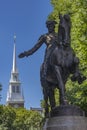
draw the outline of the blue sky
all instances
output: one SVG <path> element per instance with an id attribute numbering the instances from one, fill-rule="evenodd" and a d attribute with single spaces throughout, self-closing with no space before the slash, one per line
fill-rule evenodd
<path id="1" fill-rule="evenodd" d="M 0 82 L 3 86 L 2 97 L 1 104 L 5 104 L 6 102 L 7 91 L 8 89 L 11 71 L 12 67 L 13 53 L 13 49 L 14 41 L 13 39 L 14 35 L 15 32 L 16 36 L 16 47 L 17 63 L 17 67 L 19 72 L 19 76 L 24 93 L 25 101 L 25 106 L 27 109 L 31 107 L 40 107 L 40 100 L 43 99 L 42 89 L 40 83 L 40 74 L 39 76 L 40 69 L 41 63 L 42 65 L 45 49 L 45 45 L 44 45 L 35 53 L 31 56 L 27 58 L 20 59 L 18 58 L 18 54 L 31 48 L 35 45 L 37 41 L 40 36 L 41 35 L 47 32 L 47 30 L 45 26 L 45 23 L 49 14 L 52 12 L 52 5 L 50 4 L 50 0 L 14 0 L 16 1 L 10 0 L 0 0 Z"/>

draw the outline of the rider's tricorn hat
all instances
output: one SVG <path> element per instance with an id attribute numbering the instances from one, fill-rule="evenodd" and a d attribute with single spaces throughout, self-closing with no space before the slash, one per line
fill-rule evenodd
<path id="1" fill-rule="evenodd" d="M 57 22 L 53 20 L 48 20 L 47 22 L 46 20 L 46 25 L 51 25 L 49 24 L 53 25 L 57 24 Z"/>

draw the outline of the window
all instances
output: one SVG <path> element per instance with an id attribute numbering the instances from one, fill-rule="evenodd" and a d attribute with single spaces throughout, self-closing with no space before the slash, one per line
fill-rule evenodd
<path id="1" fill-rule="evenodd" d="M 15 74 L 14 79 L 16 82 L 17 80 L 17 76 Z"/>
<path id="2" fill-rule="evenodd" d="M 20 91 L 20 86 L 12 86 L 12 92 L 15 93 L 19 93 Z"/>

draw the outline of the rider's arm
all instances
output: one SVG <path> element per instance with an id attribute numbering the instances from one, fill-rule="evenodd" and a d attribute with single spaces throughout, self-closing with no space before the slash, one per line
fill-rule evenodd
<path id="1" fill-rule="evenodd" d="M 26 56 L 27 56 L 31 55 L 39 49 L 44 42 L 44 35 L 42 35 L 38 40 L 37 42 L 32 49 L 29 50 L 24 52 Z"/>

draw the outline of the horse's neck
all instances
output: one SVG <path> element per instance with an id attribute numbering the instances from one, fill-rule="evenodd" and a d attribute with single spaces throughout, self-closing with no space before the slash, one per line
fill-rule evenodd
<path id="1" fill-rule="evenodd" d="M 71 26 L 70 25 L 70 21 L 65 21 L 67 20 L 63 17 L 61 20 L 63 21 L 60 21 L 59 25 L 58 34 L 58 42 L 61 44 L 67 44 L 65 45 L 70 44 L 70 39 L 71 41 L 70 34 L 70 30 Z"/>

